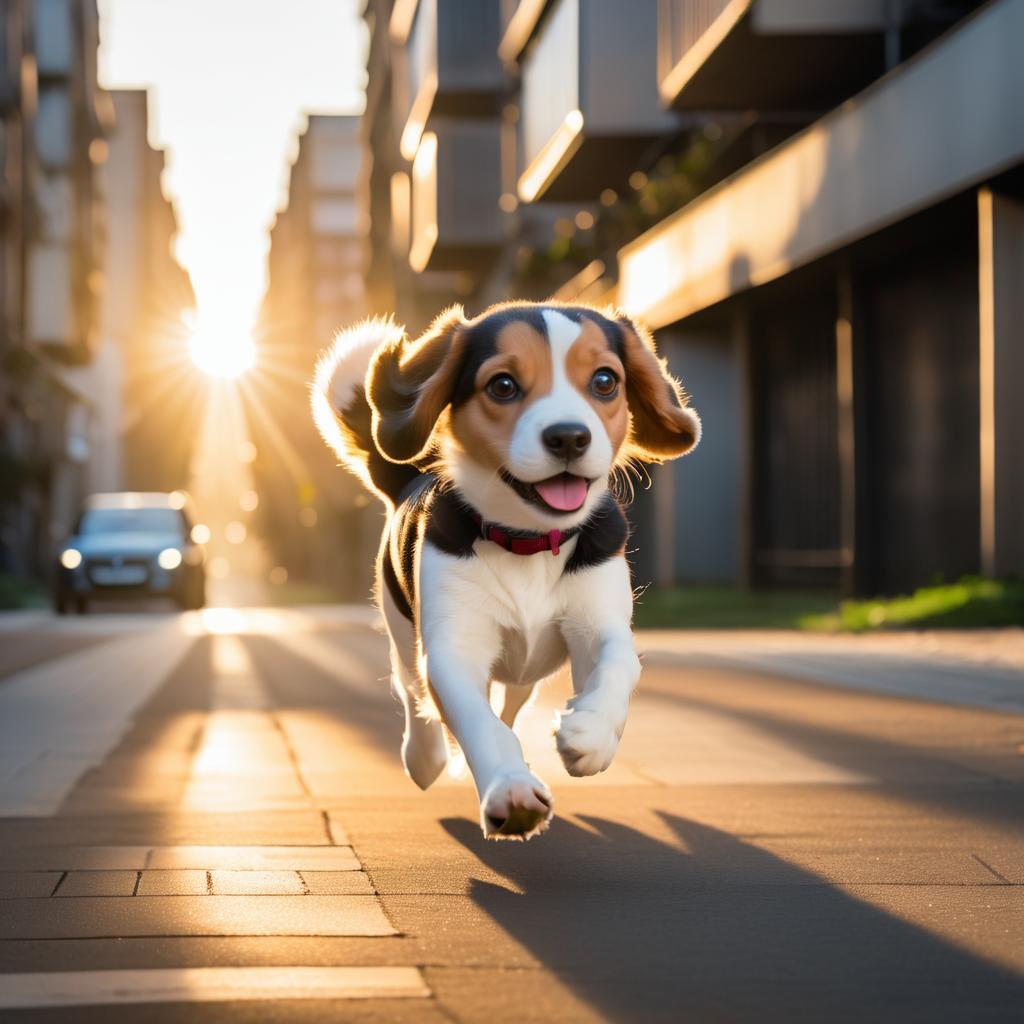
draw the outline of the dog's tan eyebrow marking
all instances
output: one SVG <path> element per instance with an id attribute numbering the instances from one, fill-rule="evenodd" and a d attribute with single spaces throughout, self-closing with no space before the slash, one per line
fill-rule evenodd
<path id="1" fill-rule="evenodd" d="M 625 379 L 625 369 L 619 356 L 609 345 L 605 335 L 598 325 L 588 321 L 584 323 L 582 331 L 567 353 L 566 366 L 567 375 L 576 388 L 585 392 L 589 389 L 590 378 L 598 368 L 607 367 L 615 371 L 621 379 Z"/>
<path id="2" fill-rule="evenodd" d="M 514 376 L 520 371 L 522 361 L 515 352 L 507 353 L 499 352 L 482 363 L 478 369 L 476 377 L 476 383 L 478 387 L 486 383 L 490 378 L 504 370 L 509 372 Z"/>
<path id="3" fill-rule="evenodd" d="M 524 321 L 516 321 L 505 326 L 498 334 L 496 340 L 497 352 L 482 363 L 477 373 L 476 386 L 481 389 L 493 375 L 505 370 L 512 374 L 522 386 L 533 394 L 543 393 L 550 390 L 552 374 L 550 348 L 546 338 Z"/>

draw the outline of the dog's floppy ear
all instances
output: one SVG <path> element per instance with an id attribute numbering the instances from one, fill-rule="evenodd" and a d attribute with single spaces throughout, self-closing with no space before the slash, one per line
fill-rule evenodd
<path id="1" fill-rule="evenodd" d="M 413 462 L 425 454 L 438 421 L 449 404 L 465 346 L 467 325 L 461 306 L 455 306 L 441 314 L 421 337 L 414 341 L 404 336 L 381 347 L 376 353 L 368 373 L 368 398 L 373 414 L 372 428 L 374 441 L 382 454 L 391 461 L 399 463 Z"/>
<path id="2" fill-rule="evenodd" d="M 653 339 L 645 329 L 627 317 L 620 316 L 617 320 L 623 334 L 623 352 L 626 374 L 626 393 L 633 426 L 626 446 L 628 454 L 645 461 L 659 462 L 685 454 L 698 443 L 701 432 L 700 420 L 696 412 L 688 406 L 685 393 L 681 385 L 668 371 L 666 361 L 658 356 Z"/>

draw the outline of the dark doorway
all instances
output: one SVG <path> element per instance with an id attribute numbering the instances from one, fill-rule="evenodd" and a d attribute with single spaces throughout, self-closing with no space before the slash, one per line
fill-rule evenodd
<path id="1" fill-rule="evenodd" d="M 951 581 L 980 569 L 978 294 L 976 239 L 958 236 L 875 271 L 865 280 L 866 400 L 863 405 L 866 444 L 867 590 L 883 593 L 905 592 L 940 579 Z"/>
<path id="2" fill-rule="evenodd" d="M 835 330 L 836 312 L 835 290 L 827 285 L 757 310 L 752 318 L 751 371 L 753 486 L 751 517 L 753 533 L 753 580 L 758 584 L 770 586 L 835 587 L 839 579 L 839 468 L 838 457 Z"/>

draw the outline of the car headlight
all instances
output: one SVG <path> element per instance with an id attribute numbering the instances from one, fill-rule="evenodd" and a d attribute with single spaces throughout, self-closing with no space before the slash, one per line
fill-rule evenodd
<path id="1" fill-rule="evenodd" d="M 182 555 L 180 550 L 176 548 L 166 548 L 159 553 L 157 561 L 159 566 L 166 570 L 172 570 L 178 567 L 182 561 Z"/>
<path id="2" fill-rule="evenodd" d="M 63 567 L 69 570 L 73 570 L 79 567 L 82 562 L 82 554 L 76 548 L 68 547 L 60 554 L 60 562 Z"/>

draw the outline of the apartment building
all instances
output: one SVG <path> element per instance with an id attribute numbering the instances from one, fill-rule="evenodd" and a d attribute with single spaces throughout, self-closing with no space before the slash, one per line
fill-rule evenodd
<path id="1" fill-rule="evenodd" d="M 363 136 L 374 158 L 363 201 L 371 219 L 368 287 L 375 309 L 397 307 L 416 330 L 429 310 L 460 299 L 471 313 L 504 296 L 611 301 L 650 324 L 705 420 L 701 448 L 677 464 L 653 470 L 656 487 L 639 493 L 631 514 L 643 531 L 637 578 L 666 584 L 690 580 L 887 593 L 969 573 L 1024 573 L 1024 465 L 1013 453 L 1024 427 L 1010 393 L 1024 360 L 1022 337 L 1024 87 L 1013 41 L 1024 38 L 1024 1 L 852 0 L 523 0 L 463 5 L 457 0 L 370 1 L 370 86 Z"/>
<path id="2" fill-rule="evenodd" d="M 288 199 L 272 227 L 268 267 L 269 281 L 259 319 L 258 335 L 263 373 L 250 383 L 249 426 L 259 454 L 255 467 L 262 535 L 272 550 L 274 561 L 294 578 L 319 581 L 354 599 L 364 599 L 371 585 L 371 568 L 379 526 L 360 486 L 336 464 L 307 416 L 294 416 L 294 409 L 308 407 L 308 383 L 319 351 L 329 345 L 336 331 L 365 315 L 366 215 L 356 197 L 364 158 L 358 117 L 311 114 L 289 174 Z"/>
<path id="3" fill-rule="evenodd" d="M 77 372 L 83 390 L 95 399 L 90 490 L 171 490 L 187 486 L 194 441 L 201 422 L 203 396 L 187 351 L 188 330 L 195 303 L 191 280 L 174 255 L 178 229 L 174 208 L 162 190 L 166 154 L 149 143 L 149 95 L 141 89 L 109 92 L 114 119 L 100 173 L 105 200 L 106 242 L 101 268 L 102 284 L 97 350 L 91 363 Z"/>
<path id="4" fill-rule="evenodd" d="M 98 170 L 105 154 L 105 137 L 110 125 L 110 106 L 96 84 L 97 9 L 92 0 L 7 0 L 0 13 L 0 375 L 0 573 L 39 575 L 46 571 L 57 537 L 69 526 L 88 479 L 91 399 L 77 387 L 67 369 L 89 362 L 96 346 L 97 307 L 105 229 Z"/>

